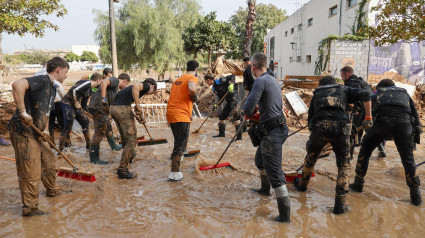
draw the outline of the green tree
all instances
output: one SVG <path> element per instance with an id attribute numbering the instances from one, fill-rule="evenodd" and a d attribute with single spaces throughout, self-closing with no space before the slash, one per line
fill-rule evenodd
<path id="1" fill-rule="evenodd" d="M 267 33 L 267 30 L 275 27 L 287 18 L 286 11 L 278 8 L 275 5 L 271 4 L 266 5 L 261 3 L 256 5 L 257 16 L 255 22 L 253 26 L 253 38 L 251 48 L 251 52 L 255 53 L 259 52 L 263 52 L 264 44 L 264 38 Z M 238 37 L 238 46 L 234 52 L 233 51 L 232 57 L 239 58 L 243 58 L 244 35 L 245 37 L 247 18 L 248 8 L 244 8 L 240 7 L 235 14 L 230 17 L 230 22 L 235 29 Z"/>
<path id="2" fill-rule="evenodd" d="M 236 43 L 236 32 L 229 23 L 216 20 L 216 12 L 211 12 L 203 18 L 198 20 L 198 22 L 192 27 L 186 28 L 186 29 L 183 35 L 184 45 L 185 51 L 190 54 L 194 54 L 194 59 L 199 52 L 203 53 L 204 52 L 208 53 L 208 63 L 211 68 L 211 57 L 213 51 L 229 50 L 235 47 Z"/>
<path id="3" fill-rule="evenodd" d="M 80 60 L 83 62 L 87 61 L 90 62 L 97 62 L 98 60 L 98 58 L 94 52 L 88 51 L 83 51 L 81 57 L 80 55 Z"/>
<path id="4" fill-rule="evenodd" d="M 67 53 L 64 58 L 67 62 L 80 61 L 80 56 L 79 56 L 76 54 L 72 52 L 68 53 Z M 92 53 L 94 52 L 89 52 Z M 96 61 L 97 63 L 97 60 Z"/>
<path id="5" fill-rule="evenodd" d="M 183 49 L 183 44 L 182 33 L 185 28 L 193 26 L 200 17 L 200 7 L 196 0 L 129 0 L 122 3 L 118 11 L 116 20 L 117 52 L 119 67 L 126 70 L 135 65 L 139 66 L 143 69 L 148 68 L 151 64 L 162 77 L 175 63 L 182 63 L 188 58 Z M 96 38 L 100 46 L 99 54 L 102 61 L 107 63 L 111 62 L 109 26 L 108 14 L 100 11 L 95 11 L 96 17 L 95 21 L 98 25 L 95 34 Z"/>
<path id="6" fill-rule="evenodd" d="M 375 40 L 375 44 L 380 46 L 387 43 L 392 44 L 402 41 L 406 42 L 415 41 L 425 41 L 425 19 L 424 15 L 425 9 L 425 0 L 412 0 L 408 1 L 402 0 L 384 0 L 382 3 L 371 9 L 378 12 L 375 19 L 377 24 L 376 26 L 369 26 L 368 31 L 369 37 Z"/>
<path id="7" fill-rule="evenodd" d="M 0 0 L 0 33 L 15 34 L 22 36 L 28 33 L 32 34 L 37 37 L 41 37 L 44 36 L 45 31 L 48 27 L 56 31 L 60 28 L 51 22 L 44 19 L 42 17 L 54 14 L 57 17 L 62 17 L 68 12 L 60 2 L 60 0 L 12 0 L 14 1 L 6 0 Z"/>

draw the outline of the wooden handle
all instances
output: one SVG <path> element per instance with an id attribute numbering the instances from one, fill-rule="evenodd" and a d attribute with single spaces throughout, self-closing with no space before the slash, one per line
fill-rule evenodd
<path id="1" fill-rule="evenodd" d="M 152 138 L 150 133 L 149 132 L 147 128 L 146 123 L 142 123 L 146 130 L 150 138 L 150 140 L 153 140 L 153 138 Z"/>
<path id="2" fill-rule="evenodd" d="M 13 161 L 17 161 L 14 159 L 0 156 L 1 160 L 2 159 Z"/>
<path id="3" fill-rule="evenodd" d="M 66 155 L 65 155 L 56 147 L 54 143 L 53 143 L 49 140 L 47 140 L 48 144 L 54 148 L 74 169 L 78 170 L 77 169 L 73 163 L 68 159 Z M 41 136 L 43 136 L 43 133 L 36 127 L 32 124 L 30 124 L 30 125 L 34 131 L 35 131 Z"/>
<path id="4" fill-rule="evenodd" d="M 207 117 L 203 122 L 201 125 L 194 133 L 197 132 L 195 133 L 199 132 L 199 131 L 207 120 L 212 114 L 214 111 L 212 110 Z M 226 93 L 221 99 L 218 103 L 217 106 L 219 106 L 228 94 L 229 92 L 228 90 Z"/>
<path id="5" fill-rule="evenodd" d="M 238 129 L 230 142 L 215 165 L 214 167 L 218 167 L 217 166 L 221 160 L 224 156 L 227 151 L 231 145 L 235 140 L 237 136 L 242 129 L 244 125 L 246 122 L 245 118 L 244 118 L 242 123 L 241 123 L 239 128 Z"/>
<path id="6" fill-rule="evenodd" d="M 288 135 L 288 138 L 293 135 L 301 131 L 302 130 L 303 130 L 309 126 L 305 126 L 292 133 Z"/>

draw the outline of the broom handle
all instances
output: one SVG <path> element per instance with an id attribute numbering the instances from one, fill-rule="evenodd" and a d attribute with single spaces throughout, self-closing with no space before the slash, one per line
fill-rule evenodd
<path id="1" fill-rule="evenodd" d="M 149 133 L 148 129 L 146 125 L 146 123 L 142 123 L 146 130 L 150 138 L 150 140 L 153 140 L 150 133 Z"/>
<path id="2" fill-rule="evenodd" d="M 292 133 L 288 135 L 288 138 L 293 135 L 301 131 L 302 130 L 303 130 L 309 126 L 305 126 Z"/>
<path id="3" fill-rule="evenodd" d="M 78 170 L 72 162 L 68 159 L 66 155 L 65 155 L 56 147 L 54 143 L 53 143 L 49 140 L 47 140 L 48 144 L 54 148 L 70 165 L 76 170 Z M 43 136 L 43 133 L 36 127 L 32 124 L 30 124 L 30 125 L 34 131 L 35 131 L 41 136 Z"/>
<path id="4" fill-rule="evenodd" d="M 243 121 L 238 129 L 230 142 L 215 165 L 214 167 L 216 167 L 224 156 L 227 151 L 231 145 L 234 141 L 237 136 L 242 129 L 246 121 L 244 117 Z"/>
<path id="5" fill-rule="evenodd" d="M 203 122 L 201 125 L 195 132 L 198 132 L 202 127 L 207 120 L 212 114 L 214 111 L 212 110 L 207 117 Z M 226 93 L 221 99 L 218 103 L 217 106 L 219 106 L 225 98 L 229 92 L 228 90 Z"/>
<path id="6" fill-rule="evenodd" d="M 15 159 L 9 158 L 4 157 L 0 156 L 1 160 L 2 159 L 13 161 L 17 161 Z"/>
<path id="7" fill-rule="evenodd" d="M 425 164 L 425 161 L 424 161 L 420 163 L 415 166 L 421 166 L 419 165 Z"/>

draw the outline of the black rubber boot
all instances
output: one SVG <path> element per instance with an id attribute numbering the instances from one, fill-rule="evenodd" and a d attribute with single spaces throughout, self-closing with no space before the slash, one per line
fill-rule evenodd
<path id="1" fill-rule="evenodd" d="M 236 141 L 237 140 L 242 140 L 242 129 L 237 135 Z M 241 124 L 237 125 L 235 125 L 236 131 L 238 131 L 239 127 L 240 129 Z"/>
<path id="2" fill-rule="evenodd" d="M 297 177 L 294 179 L 294 186 L 300 191 L 304 192 L 306 191 L 307 187 L 305 187 L 301 186 L 301 178 Z"/>
<path id="3" fill-rule="evenodd" d="M 411 203 L 416 206 L 420 206 L 422 203 L 420 192 L 419 186 L 415 187 L 411 187 L 410 189 L 410 193 Z"/>
<path id="4" fill-rule="evenodd" d="M 220 123 L 218 124 L 219 128 L 219 134 L 217 136 L 213 136 L 213 138 L 221 137 L 225 137 L 225 134 L 226 124 L 222 124 Z"/>
<path id="5" fill-rule="evenodd" d="M 129 172 L 128 168 L 127 171 L 120 171 L 118 170 L 117 172 L 119 179 L 130 179 L 135 178 L 138 176 L 136 175 L 138 174 Z"/>
<path id="6" fill-rule="evenodd" d="M 378 158 L 383 158 L 387 157 L 386 152 L 384 151 L 379 151 Z"/>
<path id="7" fill-rule="evenodd" d="M 285 196 L 285 197 L 276 197 L 278 205 L 279 215 L 275 220 L 275 221 L 280 222 L 290 222 L 290 209 L 291 211 L 290 202 L 289 196 Z"/>
<path id="8" fill-rule="evenodd" d="M 336 215 L 346 213 L 344 212 L 348 211 L 348 206 L 345 205 L 346 195 L 347 194 L 341 195 L 336 194 L 335 197 L 335 202 L 333 210 L 333 213 L 336 214 Z"/>
<path id="9" fill-rule="evenodd" d="M 115 139 L 112 133 L 111 135 L 107 137 L 108 142 L 112 150 L 117 151 L 121 150 L 122 149 L 122 145 L 121 144 L 119 145 L 116 144 Z"/>
<path id="10" fill-rule="evenodd" d="M 90 148 L 90 153 L 89 151 L 90 159 L 90 163 L 104 165 L 108 164 L 110 162 L 100 160 L 99 157 L 99 150 L 100 146 L 98 145 L 91 145 Z"/>
<path id="11" fill-rule="evenodd" d="M 260 171 L 261 188 L 259 189 L 253 189 L 251 190 L 262 195 L 269 196 L 270 196 L 270 193 L 271 185 L 270 181 L 268 177 L 265 173 L 265 172 Z"/>
<path id="12" fill-rule="evenodd" d="M 244 123 L 243 127 L 242 132 L 245 132 L 243 133 L 247 132 L 247 123 Z"/>
<path id="13" fill-rule="evenodd" d="M 356 174 L 354 183 L 350 184 L 349 187 L 352 190 L 356 192 L 362 192 L 362 191 L 364 184 L 364 179 L 359 177 Z"/>

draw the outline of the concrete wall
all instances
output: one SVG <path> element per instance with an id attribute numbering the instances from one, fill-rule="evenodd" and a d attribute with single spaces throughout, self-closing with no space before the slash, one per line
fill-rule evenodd
<path id="1" fill-rule="evenodd" d="M 275 42 L 273 59 L 275 64 L 275 72 L 278 78 L 284 78 L 285 75 L 314 75 L 315 63 L 318 56 L 318 45 L 321 40 L 331 35 L 345 35 L 351 33 L 351 28 L 354 23 L 358 8 L 358 3 L 348 9 L 348 0 L 312 0 L 301 8 L 276 27 L 268 32 L 265 37 L 265 41 L 267 45 L 267 54 L 270 59 L 273 54 L 270 49 L 270 41 L 273 36 Z M 330 8 L 337 5 L 337 14 L 330 17 Z M 370 7 L 377 3 L 376 0 L 372 0 L 371 3 L 366 5 L 364 10 L 369 12 Z M 308 20 L 313 18 L 313 24 L 308 27 Z M 309 54 L 311 57 L 311 62 L 306 61 Z M 302 24 L 302 30 L 298 29 L 298 24 Z M 297 57 L 301 58 L 300 62 L 297 61 Z M 294 33 L 290 34 L 293 27 Z M 289 61 L 292 56 L 292 62 Z"/>

